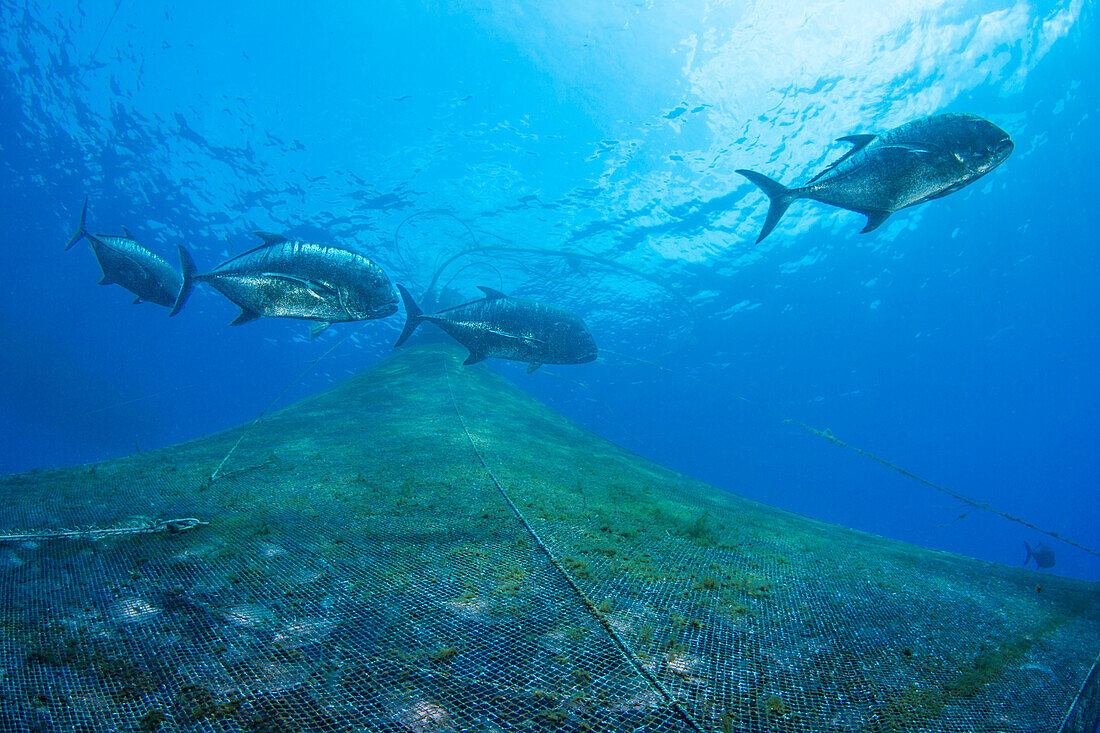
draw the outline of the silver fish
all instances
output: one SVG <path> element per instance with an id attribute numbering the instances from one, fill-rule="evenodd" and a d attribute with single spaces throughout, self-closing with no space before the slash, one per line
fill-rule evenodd
<path id="1" fill-rule="evenodd" d="M 78 226 L 64 249 L 69 250 L 79 241 L 86 238 L 90 243 L 103 275 L 100 285 L 118 284 L 136 296 L 133 303 L 149 302 L 168 307 L 174 306 L 183 286 L 183 279 L 179 271 L 166 261 L 134 240 L 127 230 L 123 228 L 124 236 L 93 234 L 86 230 L 87 199 L 84 200 Z M 181 257 L 189 257 L 184 249 L 180 246 Z M 174 309 L 169 315 L 176 314 Z"/>
<path id="2" fill-rule="evenodd" d="M 1048 569 L 1052 567 L 1056 564 L 1056 554 L 1053 549 L 1040 542 L 1034 549 L 1025 541 L 1025 548 L 1027 553 L 1024 564 L 1025 566 L 1034 558 L 1037 568 L 1044 569 Z"/>
<path id="3" fill-rule="evenodd" d="M 296 240 L 265 232 L 255 232 L 264 243 L 220 264 L 207 273 L 198 274 L 189 256 L 183 267 L 184 285 L 177 311 L 196 282 L 205 282 L 241 308 L 241 312 L 231 325 L 237 325 L 262 317 L 282 317 L 312 320 L 318 322 L 311 332 L 314 336 L 331 323 L 383 318 L 397 311 L 397 297 L 385 272 L 374 262 L 361 254 L 336 246 Z"/>
<path id="4" fill-rule="evenodd" d="M 473 364 L 491 356 L 528 363 L 527 372 L 531 373 L 544 364 L 576 364 L 590 362 L 597 358 L 597 346 L 582 319 L 566 309 L 550 304 L 510 297 L 494 289 L 480 286 L 484 298 L 446 309 L 432 315 L 425 315 L 405 288 L 398 283 L 398 288 L 405 306 L 407 318 L 405 326 L 394 348 L 400 347 L 423 321 L 433 322 L 471 352 L 463 364 Z"/>
<path id="5" fill-rule="evenodd" d="M 760 242 L 769 234 L 792 202 L 799 199 L 810 199 L 867 215 L 864 233 L 877 229 L 893 212 L 948 195 L 974 182 L 1007 160 L 1014 146 L 1007 133 L 989 121 L 973 115 L 952 113 L 935 115 L 914 120 L 879 135 L 852 135 L 838 139 L 853 146 L 847 153 L 820 172 L 803 187 L 788 188 L 761 174 L 745 169 L 736 170 L 762 189 L 771 201 L 765 223 L 756 241 Z"/>

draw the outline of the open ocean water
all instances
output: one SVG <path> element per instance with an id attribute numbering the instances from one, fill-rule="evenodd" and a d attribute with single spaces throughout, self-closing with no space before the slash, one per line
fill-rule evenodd
<path id="1" fill-rule="evenodd" d="M 177 244 L 186 245 L 201 271 L 260 243 L 250 232 L 262 230 L 358 250 L 419 296 L 434 284 L 457 302 L 481 297 L 476 285 L 561 305 L 584 317 L 602 351 L 597 362 L 540 368 L 491 359 L 491 367 L 578 423 L 646 457 L 749 498 L 849 527 L 1012 566 L 1025 561 L 1024 542 L 1056 550 L 1054 573 L 1100 581 L 1098 557 L 966 503 L 804 428 L 803 423 L 928 481 L 1093 549 L 1100 548 L 1100 335 L 1100 266 L 1095 221 L 1095 172 L 1100 165 L 1100 48 L 1094 4 L 1079 1 L 681 2 L 248 3 L 26 2 L 0 3 L 0 320 L 0 473 L 82 463 L 159 448 L 249 421 L 281 394 L 280 405 L 322 389 L 390 354 L 405 315 L 333 326 L 313 340 L 304 321 L 266 318 L 230 328 L 238 309 L 202 283 L 175 318 L 115 286 L 96 286 L 101 274 L 86 240 L 64 252 L 86 196 L 90 232 L 131 235 L 175 266 Z M 1009 133 L 1016 149 L 1003 165 L 958 193 L 896 213 L 875 231 L 862 235 L 864 216 L 814 202 L 796 202 L 767 239 L 756 245 L 768 200 L 735 170 L 754 169 L 789 185 L 806 181 L 848 148 L 837 137 L 885 131 L 910 120 L 947 111 L 981 115 Z"/>

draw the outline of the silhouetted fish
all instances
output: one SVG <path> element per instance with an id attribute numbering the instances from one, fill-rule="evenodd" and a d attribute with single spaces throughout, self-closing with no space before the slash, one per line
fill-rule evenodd
<path id="1" fill-rule="evenodd" d="M 196 274 L 194 262 L 188 256 L 183 265 L 184 283 L 180 301 L 174 310 L 178 310 L 195 282 L 206 282 L 242 309 L 231 325 L 238 325 L 262 316 L 306 319 L 320 322 L 310 331 L 314 336 L 331 323 L 382 318 L 397 311 L 397 299 L 388 277 L 378 265 L 361 254 L 335 246 L 295 240 L 265 232 L 256 232 L 263 244 L 223 262 L 208 273 Z"/>
<path id="2" fill-rule="evenodd" d="M 771 201 L 765 223 L 756 241 L 760 241 L 770 233 L 790 204 L 797 199 L 811 199 L 867 215 L 867 223 L 862 232 L 871 232 L 898 210 L 947 195 L 972 183 L 1001 164 L 1014 149 L 1007 133 L 983 118 L 966 114 L 939 114 L 909 122 L 880 135 L 854 135 L 838 138 L 854 147 L 800 188 L 787 188 L 762 174 L 742 169 L 737 171 L 762 189 Z"/>
<path id="3" fill-rule="evenodd" d="M 1034 549 L 1025 541 L 1025 546 L 1027 553 L 1024 564 L 1027 565 L 1027 563 L 1034 559 L 1038 568 L 1043 569 L 1047 569 L 1053 567 L 1056 563 L 1056 555 L 1053 549 L 1040 543 Z"/>
<path id="4" fill-rule="evenodd" d="M 78 227 L 64 248 L 69 251 L 82 237 L 89 240 L 104 277 L 98 283 L 103 285 L 118 284 L 135 295 L 133 303 L 148 302 L 172 308 L 183 287 L 183 279 L 177 270 L 165 260 L 136 242 L 123 227 L 124 236 L 92 234 L 85 227 L 87 204 L 86 198 L 82 207 Z M 189 257 L 184 249 L 180 247 L 181 258 Z M 174 309 L 169 315 L 176 314 Z"/>
<path id="5" fill-rule="evenodd" d="M 407 312 L 407 322 L 394 348 L 400 347 L 422 321 L 433 322 L 471 352 L 463 364 L 472 364 L 489 357 L 494 357 L 526 362 L 528 374 L 543 364 L 573 364 L 589 362 L 597 359 L 597 347 L 582 319 L 566 309 L 554 305 L 509 297 L 489 287 L 478 287 L 487 297 L 440 311 L 433 315 L 424 315 L 405 287 L 397 284 Z"/>

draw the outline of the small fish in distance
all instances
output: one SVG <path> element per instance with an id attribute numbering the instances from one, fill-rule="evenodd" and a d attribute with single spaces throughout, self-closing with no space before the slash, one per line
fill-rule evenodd
<path id="1" fill-rule="evenodd" d="M 468 349 L 470 353 L 464 364 L 473 364 L 489 357 L 501 358 L 528 363 L 527 372 L 531 373 L 544 364 L 576 364 L 589 362 L 597 359 L 597 346 L 582 319 L 566 309 L 546 303 L 509 297 L 492 288 L 478 286 L 486 297 L 428 315 L 424 314 L 406 289 L 398 283 L 398 288 L 405 306 L 407 318 L 405 326 L 395 346 L 399 347 L 405 342 L 421 322 L 428 321 L 435 324 Z"/>
<path id="2" fill-rule="evenodd" d="M 878 135 L 851 135 L 838 139 L 853 146 L 850 150 L 819 173 L 803 187 L 788 188 L 760 173 L 743 169 L 736 170 L 763 190 L 770 200 L 770 207 L 757 244 L 769 234 L 792 202 L 799 199 L 810 199 L 864 214 L 868 218 L 863 233 L 877 229 L 893 212 L 948 195 L 974 182 L 997 167 L 1007 159 L 1014 147 L 1007 133 L 983 118 L 967 114 L 949 113 L 920 118 Z"/>
<path id="3" fill-rule="evenodd" d="M 1024 562 L 1024 566 L 1034 559 L 1038 569 L 1048 569 L 1052 567 L 1056 564 L 1056 555 L 1053 549 L 1041 543 L 1040 543 L 1033 549 L 1025 540 L 1025 547 L 1027 554 Z"/>
<path id="4" fill-rule="evenodd" d="M 86 228 L 87 198 L 83 204 L 77 229 L 64 248 L 69 251 L 80 239 L 88 239 L 102 272 L 101 285 L 117 284 L 136 296 L 133 303 L 148 302 L 171 308 L 176 301 L 183 287 L 183 279 L 179 271 L 161 257 L 136 242 L 124 227 L 123 236 L 92 234 Z M 187 256 L 184 248 L 179 247 L 181 257 Z"/>
<path id="5" fill-rule="evenodd" d="M 205 282 L 241 308 L 241 312 L 230 325 L 237 325 L 262 317 L 283 317 L 317 321 L 310 334 L 315 336 L 331 323 L 383 318 L 397 311 L 397 298 L 389 279 L 380 266 L 361 254 L 336 246 L 296 240 L 265 232 L 254 232 L 264 243 L 219 264 L 208 273 L 197 274 L 194 262 L 182 252 L 184 283 L 177 311 L 196 282 Z"/>

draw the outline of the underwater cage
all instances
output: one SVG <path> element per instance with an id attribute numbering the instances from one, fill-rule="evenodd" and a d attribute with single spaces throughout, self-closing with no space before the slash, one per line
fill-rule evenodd
<path id="1" fill-rule="evenodd" d="M 460 349 L 423 342 L 328 390 L 239 428 L 159 451 L 88 465 L 4 477 L 0 529 L 0 726 L 5 731 L 571 731 L 1094 731 L 1100 714 L 1100 684 L 1094 666 L 1100 638 L 1100 595 L 1094 584 L 981 562 L 823 523 L 740 498 L 643 460 L 556 415 L 483 366 L 462 367 Z"/>

